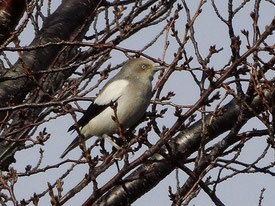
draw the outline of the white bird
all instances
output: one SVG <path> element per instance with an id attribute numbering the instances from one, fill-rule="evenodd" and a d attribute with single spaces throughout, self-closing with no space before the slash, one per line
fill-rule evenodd
<path id="1" fill-rule="evenodd" d="M 114 109 L 110 104 L 115 103 L 117 104 L 116 112 L 119 123 L 126 129 L 138 122 L 145 113 L 148 106 L 149 106 L 152 95 L 152 84 L 153 76 L 157 70 L 162 69 L 160 66 L 155 66 L 154 62 L 148 59 L 140 58 L 128 60 L 117 75 L 107 82 L 94 101 L 88 108 L 82 117 L 76 124 L 83 129 L 79 130 L 86 140 L 93 136 L 100 136 L 110 141 L 109 135 L 116 133 L 119 125 L 113 120 L 112 116 L 115 116 Z M 79 145 L 79 137 L 76 137 L 63 153 L 61 156 L 62 159 L 66 154 Z M 76 125 L 72 125 L 68 131 L 76 129 Z"/>

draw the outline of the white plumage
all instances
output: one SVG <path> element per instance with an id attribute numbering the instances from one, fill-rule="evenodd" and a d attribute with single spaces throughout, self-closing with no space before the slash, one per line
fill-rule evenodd
<path id="1" fill-rule="evenodd" d="M 118 80 L 111 83 L 98 95 L 94 102 L 94 104 L 103 105 L 109 104 L 111 101 L 115 102 L 119 97 L 125 93 L 125 88 L 126 90 L 129 83 L 129 82 L 130 81 L 126 80 L 120 79 L 122 80 Z"/>
<path id="2" fill-rule="evenodd" d="M 156 67 L 152 61 L 144 58 L 136 58 L 138 59 L 129 60 L 122 68 L 119 73 L 110 80 L 103 88 L 92 104 L 89 107 L 82 118 L 78 122 L 78 126 L 82 127 L 81 134 L 87 139 L 93 136 L 103 136 L 115 134 L 119 125 L 111 118 L 114 116 L 114 109 L 110 107 L 110 103 L 117 102 L 117 114 L 119 123 L 122 124 L 124 129 L 131 127 L 144 115 L 148 106 L 149 106 L 152 95 L 152 82 L 155 71 L 159 70 L 161 67 Z M 79 137 L 76 137 L 72 143 L 68 147 L 61 156 L 62 159 L 65 155 L 79 144 Z M 69 128 L 69 131 L 75 129 L 75 124 Z"/>

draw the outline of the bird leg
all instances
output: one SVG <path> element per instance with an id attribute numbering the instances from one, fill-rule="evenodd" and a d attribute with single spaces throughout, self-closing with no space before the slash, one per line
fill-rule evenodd
<path id="1" fill-rule="evenodd" d="M 116 144 L 107 134 L 103 134 L 103 136 L 102 137 L 106 140 L 114 147 L 118 150 L 119 150 L 122 148 Z"/>

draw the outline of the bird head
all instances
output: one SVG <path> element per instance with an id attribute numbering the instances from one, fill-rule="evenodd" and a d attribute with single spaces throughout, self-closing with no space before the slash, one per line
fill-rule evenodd
<path id="1" fill-rule="evenodd" d="M 142 58 L 137 58 L 135 59 L 130 60 L 123 66 L 122 71 L 124 73 L 129 75 L 126 76 L 131 76 L 132 78 L 134 77 L 138 79 L 150 80 L 151 81 L 153 80 L 153 76 L 157 70 L 163 69 L 163 67 L 157 65 L 152 61 L 148 59 Z"/>

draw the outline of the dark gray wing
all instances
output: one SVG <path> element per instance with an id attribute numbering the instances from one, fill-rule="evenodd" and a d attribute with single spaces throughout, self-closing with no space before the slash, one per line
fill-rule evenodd
<path id="1" fill-rule="evenodd" d="M 83 127 L 84 126 L 92 119 L 100 113 L 110 105 L 99 105 L 92 103 L 85 112 L 83 116 L 79 119 L 77 123 L 79 127 Z M 68 132 L 73 130 L 76 129 L 76 125 L 72 125 L 68 130 Z"/>

